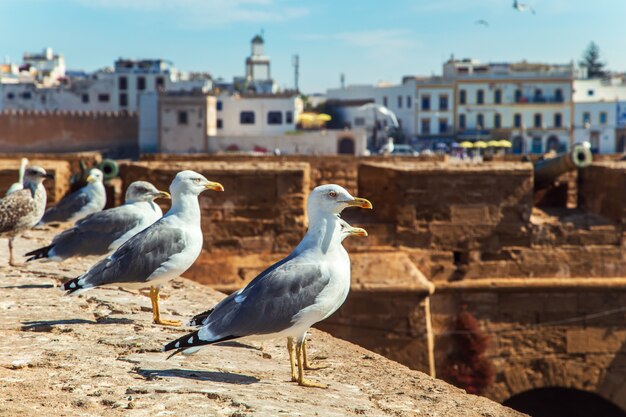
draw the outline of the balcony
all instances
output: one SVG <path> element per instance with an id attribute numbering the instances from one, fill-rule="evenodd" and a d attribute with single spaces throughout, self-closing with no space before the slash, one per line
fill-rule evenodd
<path id="1" fill-rule="evenodd" d="M 564 97 L 554 96 L 550 97 L 544 96 L 519 96 L 515 98 L 515 103 L 523 104 L 525 103 L 534 104 L 538 104 L 547 103 L 545 104 L 554 103 L 565 103 Z"/>

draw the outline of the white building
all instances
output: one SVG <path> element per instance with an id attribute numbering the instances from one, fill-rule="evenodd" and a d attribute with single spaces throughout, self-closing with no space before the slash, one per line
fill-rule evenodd
<path id="1" fill-rule="evenodd" d="M 454 117 L 455 111 L 455 93 L 454 84 L 450 81 L 435 77 L 428 79 L 416 79 L 416 86 L 417 86 L 415 111 L 417 124 L 416 135 L 422 143 L 422 147 L 431 147 L 434 142 L 451 142 L 454 137 L 454 132 L 455 121 Z"/>
<path id="2" fill-rule="evenodd" d="M 52 48 L 47 47 L 40 53 L 23 53 L 23 63 L 20 67 L 20 72 L 24 71 L 32 74 L 37 81 L 42 84 L 47 86 L 60 84 L 59 83 L 63 77 L 64 79 L 66 70 L 64 56 L 59 54 L 54 54 Z"/>
<path id="3" fill-rule="evenodd" d="M 592 151 L 602 153 L 626 152 L 626 85 L 622 78 L 579 80 L 574 80 L 574 117 L 573 121 L 574 139 L 576 143 L 587 141 L 591 144 Z"/>

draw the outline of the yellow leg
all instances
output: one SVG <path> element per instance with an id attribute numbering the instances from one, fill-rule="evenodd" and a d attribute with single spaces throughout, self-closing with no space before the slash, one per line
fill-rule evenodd
<path id="1" fill-rule="evenodd" d="M 302 343 L 303 362 L 304 370 L 318 370 L 327 368 L 329 366 L 314 366 L 310 364 L 307 358 L 306 342 L 306 338 L 305 338 Z"/>
<path id="2" fill-rule="evenodd" d="M 290 361 L 291 375 L 291 380 L 292 382 L 296 382 L 298 381 L 298 377 L 296 372 L 295 359 L 295 355 L 294 340 L 292 337 L 288 337 L 287 340 L 287 346 L 289 354 Z"/>
<path id="3" fill-rule="evenodd" d="M 327 388 L 327 386 L 318 382 L 305 379 L 304 377 L 303 360 L 302 350 L 303 342 L 298 341 L 296 345 L 296 352 L 298 368 L 298 377 L 297 381 L 300 386 L 320 388 Z"/>
<path id="4" fill-rule="evenodd" d="M 159 288 L 155 288 L 151 287 L 150 290 L 150 296 L 152 305 L 153 315 L 153 320 L 155 324 L 167 325 L 172 326 L 180 326 L 183 324 L 179 321 L 161 319 L 160 314 L 159 303 L 158 305 L 159 297 Z"/>

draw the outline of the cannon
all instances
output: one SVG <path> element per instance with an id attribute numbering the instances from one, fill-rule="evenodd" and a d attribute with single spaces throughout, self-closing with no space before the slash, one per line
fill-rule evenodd
<path id="1" fill-rule="evenodd" d="M 544 189 L 554 185 L 555 180 L 561 175 L 575 169 L 585 168 L 591 164 L 593 157 L 590 149 L 582 145 L 575 145 L 571 151 L 560 154 L 552 158 L 540 160 L 534 163 L 534 187 L 535 191 Z"/>

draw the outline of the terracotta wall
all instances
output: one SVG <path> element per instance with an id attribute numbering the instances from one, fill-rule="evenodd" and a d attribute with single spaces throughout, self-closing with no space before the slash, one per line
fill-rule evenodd
<path id="1" fill-rule="evenodd" d="M 117 113 L 46 112 L 4 111 L 0 113 L 0 151 L 5 152 L 49 152 L 53 153 L 101 150 L 111 156 L 130 156 L 138 154 L 138 115 L 123 112 Z"/>
<path id="2" fill-rule="evenodd" d="M 587 211 L 600 215 L 622 225 L 626 224 L 626 161 L 613 162 L 600 162 L 594 163 L 589 167 L 581 172 L 580 177 L 579 205 Z"/>

